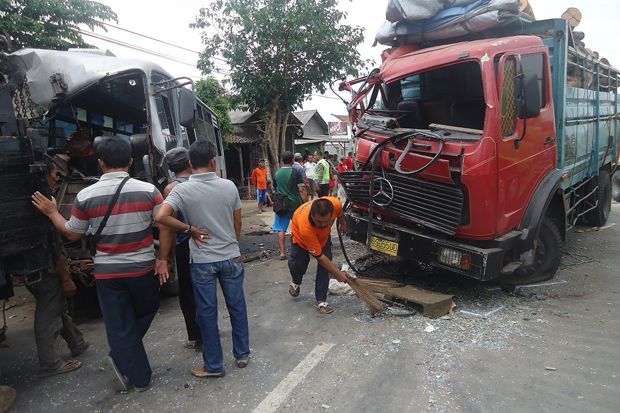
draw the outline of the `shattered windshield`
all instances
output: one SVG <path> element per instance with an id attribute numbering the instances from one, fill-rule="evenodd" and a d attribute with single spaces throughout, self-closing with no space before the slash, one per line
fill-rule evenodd
<path id="1" fill-rule="evenodd" d="M 377 85 L 372 93 L 376 99 L 370 97 L 368 113 L 391 117 L 397 119 L 399 126 L 403 128 L 429 129 L 429 125 L 436 125 L 471 129 L 475 131 L 482 131 L 484 125 L 486 106 L 480 66 L 477 62 L 470 61 L 440 68 L 408 76 L 387 84 L 383 83 Z"/>

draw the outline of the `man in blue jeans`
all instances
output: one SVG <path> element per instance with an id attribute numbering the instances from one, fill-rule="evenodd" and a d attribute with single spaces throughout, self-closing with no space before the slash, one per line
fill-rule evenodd
<path id="1" fill-rule="evenodd" d="M 205 141 L 197 141 L 190 146 L 189 153 L 190 163 L 193 173 L 187 182 L 176 186 L 167 197 L 156 216 L 156 222 L 191 236 L 190 247 L 191 272 L 197 310 L 197 318 L 203 341 L 203 353 L 204 365 L 193 369 L 192 374 L 197 377 L 224 377 L 223 355 L 218 328 L 217 281 L 219 281 L 230 317 L 232 327 L 233 351 L 237 367 L 242 368 L 247 366 L 249 359 L 249 332 L 246 306 L 243 289 L 244 269 L 240 256 L 238 241 L 241 233 L 241 203 L 236 186 L 230 181 L 216 176 L 216 148 L 212 143 Z M 160 257 L 168 257 L 173 244 L 167 237 L 160 243 Z M 165 280 L 168 276 L 168 266 L 166 261 L 159 261 L 156 270 Z M 173 214 L 181 212 L 187 223 L 180 222 Z"/>

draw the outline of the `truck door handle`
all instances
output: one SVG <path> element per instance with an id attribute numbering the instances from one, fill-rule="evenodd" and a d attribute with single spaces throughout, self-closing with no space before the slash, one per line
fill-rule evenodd
<path id="1" fill-rule="evenodd" d="M 555 142 L 555 138 L 549 137 L 544 141 L 544 146 L 548 146 L 554 144 Z"/>

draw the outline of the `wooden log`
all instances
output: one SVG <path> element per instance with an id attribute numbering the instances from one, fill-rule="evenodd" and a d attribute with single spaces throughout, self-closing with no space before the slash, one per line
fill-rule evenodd
<path id="1" fill-rule="evenodd" d="M 415 304 L 422 307 L 422 314 L 427 317 L 432 318 L 437 318 L 450 313 L 454 306 L 453 296 L 446 294 L 429 291 L 408 285 L 403 287 L 389 288 L 384 291 L 386 298 L 393 301 L 398 301 L 400 300 Z"/>
<path id="2" fill-rule="evenodd" d="M 520 13 L 524 14 L 531 18 L 532 20 L 536 20 L 535 15 L 531 6 L 529 3 L 529 0 L 520 0 L 520 2 L 519 9 Z"/>
<path id="3" fill-rule="evenodd" d="M 577 27 L 580 23 L 582 18 L 582 14 L 580 10 L 579 9 L 574 7 L 570 7 L 562 14 L 561 18 L 567 21 L 571 27 L 573 29 Z"/>

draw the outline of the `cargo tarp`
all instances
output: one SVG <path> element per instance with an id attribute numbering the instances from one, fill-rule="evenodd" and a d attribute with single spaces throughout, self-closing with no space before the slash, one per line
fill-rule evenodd
<path id="1" fill-rule="evenodd" d="M 402 44 L 442 40 L 459 37 L 471 33 L 484 31 L 511 21 L 519 16 L 519 0 L 478 0 L 468 5 L 452 7 L 439 11 L 435 16 L 428 19 L 415 21 L 401 20 L 394 22 L 387 21 L 380 27 L 374 42 L 395 47 Z M 415 4 L 427 3 L 431 1 L 417 0 L 399 0 L 402 4 L 406 3 Z M 438 0 L 437 3 L 445 3 Z M 461 4 L 466 0 L 460 0 Z"/>
<path id="2" fill-rule="evenodd" d="M 434 17 L 440 11 L 451 7 L 468 5 L 476 2 L 478 0 L 393 0 L 389 0 L 386 13 L 386 19 L 391 22 L 404 21 L 412 21 L 425 20 Z"/>

